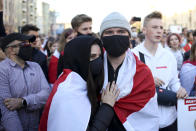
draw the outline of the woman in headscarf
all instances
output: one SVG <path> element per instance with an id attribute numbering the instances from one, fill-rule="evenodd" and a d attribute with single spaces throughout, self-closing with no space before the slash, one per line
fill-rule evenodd
<path id="1" fill-rule="evenodd" d="M 79 36 L 68 43 L 65 48 L 64 53 L 64 70 L 54 85 L 53 90 L 49 97 L 48 101 L 45 107 L 42 117 L 39 130 L 42 131 L 87 131 L 85 130 L 92 131 L 97 130 L 102 131 L 106 130 L 110 123 L 113 117 L 114 113 L 113 107 L 116 100 L 119 94 L 117 87 L 114 82 L 112 84 L 108 83 L 106 90 L 103 91 L 101 97 L 101 106 L 99 100 L 99 94 L 102 89 L 104 77 L 103 62 L 103 48 L 100 40 L 91 36 Z"/>

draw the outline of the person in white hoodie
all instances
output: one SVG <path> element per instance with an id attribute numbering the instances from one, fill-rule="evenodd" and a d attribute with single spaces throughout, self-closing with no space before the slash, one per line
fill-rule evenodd
<path id="1" fill-rule="evenodd" d="M 163 30 L 162 15 L 160 12 L 152 12 L 152 13 L 146 16 L 144 20 L 143 27 L 143 32 L 145 35 L 145 41 L 140 44 L 132 50 L 135 54 L 139 57 L 141 53 L 142 53 L 145 60 L 145 64 L 151 69 L 154 79 L 155 85 L 164 89 L 168 88 L 168 90 L 171 90 L 177 93 L 176 97 L 178 98 L 182 98 L 187 97 L 187 93 L 185 89 L 181 87 L 181 85 L 178 78 L 177 69 L 177 63 L 175 58 L 172 53 L 162 47 L 160 41 L 163 34 Z M 177 129 L 176 118 L 177 118 L 176 107 L 174 106 L 167 106 L 159 105 L 159 117 L 160 115 L 159 125 L 160 131 L 176 131 Z"/>

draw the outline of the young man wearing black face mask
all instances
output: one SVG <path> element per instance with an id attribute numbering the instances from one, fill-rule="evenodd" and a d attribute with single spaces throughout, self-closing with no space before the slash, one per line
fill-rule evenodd
<path id="1" fill-rule="evenodd" d="M 29 36 L 23 35 L 19 33 L 11 33 L 0 40 L 0 46 L 5 53 L 7 57 L 0 64 L 0 107 L 2 114 L 2 124 L 5 130 L 14 131 L 20 131 L 24 130 L 24 131 L 28 130 L 37 131 L 38 129 L 40 110 L 45 104 L 50 92 L 49 84 L 45 78 L 43 73 L 40 67 L 37 63 L 28 61 L 32 56 L 32 48 L 29 42 L 33 42 L 36 38 L 33 36 Z"/>
<path id="2" fill-rule="evenodd" d="M 48 73 L 47 58 L 45 54 L 40 51 L 41 45 L 40 39 L 39 36 L 39 31 L 40 29 L 34 25 L 28 24 L 26 25 L 24 25 L 21 29 L 21 33 L 27 35 L 34 35 L 36 38 L 37 39 L 33 42 L 31 42 L 31 46 L 33 47 L 33 52 L 32 61 L 38 63 L 42 69 L 47 80 L 48 80 Z"/>
<path id="3" fill-rule="evenodd" d="M 104 55 L 104 66 L 105 78 L 103 88 L 106 88 L 108 81 L 110 82 L 115 81 L 117 86 L 120 91 L 117 101 L 114 106 L 115 115 L 108 129 L 110 131 L 119 130 L 117 131 L 131 130 L 144 131 L 142 130 L 149 131 L 157 131 L 159 127 L 158 107 L 156 97 L 154 81 L 151 72 L 148 67 L 138 60 L 138 58 L 130 51 L 129 46 L 130 42 L 131 30 L 128 21 L 122 15 L 117 12 L 113 12 L 106 17 L 103 21 L 100 28 L 100 34 L 103 45 L 106 51 Z"/>
<path id="4" fill-rule="evenodd" d="M 92 35 L 92 18 L 88 16 L 85 14 L 80 14 L 78 15 L 77 15 L 71 20 L 71 24 L 73 29 L 77 34 L 77 36 L 84 35 Z"/>
<path id="5" fill-rule="evenodd" d="M 92 30 L 92 18 L 88 16 L 85 14 L 78 14 L 80 15 L 76 15 L 71 21 L 71 25 L 73 29 L 76 36 L 77 38 L 77 36 L 86 35 L 92 36 L 93 35 Z M 63 55 L 60 55 L 60 58 L 59 58 L 57 70 L 58 70 L 57 75 L 58 76 L 62 73 L 63 69 L 63 65 L 64 61 L 63 59 Z"/>

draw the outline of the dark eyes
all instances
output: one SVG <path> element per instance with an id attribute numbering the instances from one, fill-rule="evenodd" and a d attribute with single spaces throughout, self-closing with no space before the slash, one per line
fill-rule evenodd
<path id="1" fill-rule="evenodd" d="M 162 29 L 164 28 L 162 26 L 158 27 L 160 26 L 152 26 L 152 28 L 157 29 L 159 28 Z"/>
<path id="2" fill-rule="evenodd" d="M 89 29 L 90 30 L 93 28 L 91 27 L 87 28 L 82 28 L 84 29 L 81 29 L 85 31 Z"/>

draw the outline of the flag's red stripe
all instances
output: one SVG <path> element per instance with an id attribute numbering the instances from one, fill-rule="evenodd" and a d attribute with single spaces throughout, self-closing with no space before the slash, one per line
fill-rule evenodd
<path id="1" fill-rule="evenodd" d="M 131 93 L 125 97 L 120 99 L 121 100 L 117 101 L 114 107 L 114 109 L 118 117 L 123 124 L 125 122 L 127 117 L 132 114 L 132 113 L 137 112 L 143 108 L 155 94 L 155 87 L 154 82 L 151 71 L 150 70 L 147 66 L 140 61 L 138 59 L 134 54 L 136 61 L 136 73 L 134 77 L 133 83 L 133 87 Z"/>
<path id="2" fill-rule="evenodd" d="M 156 69 L 160 69 L 167 68 L 167 66 L 164 66 L 160 67 L 156 67 Z"/>
<path id="3" fill-rule="evenodd" d="M 52 56 L 49 64 L 49 70 L 48 68 L 49 72 L 48 70 L 49 83 L 54 83 L 56 81 L 57 77 L 57 72 L 58 62 L 58 58 L 54 56 Z"/>
<path id="4" fill-rule="evenodd" d="M 70 72 L 72 71 L 68 69 L 65 69 L 63 72 L 63 73 L 60 77 L 54 84 L 52 91 L 49 97 L 45 106 L 44 111 L 42 115 L 39 127 L 39 131 L 47 131 L 47 124 L 49 111 L 50 107 L 53 97 L 57 90 L 59 84 L 65 80 Z"/>

